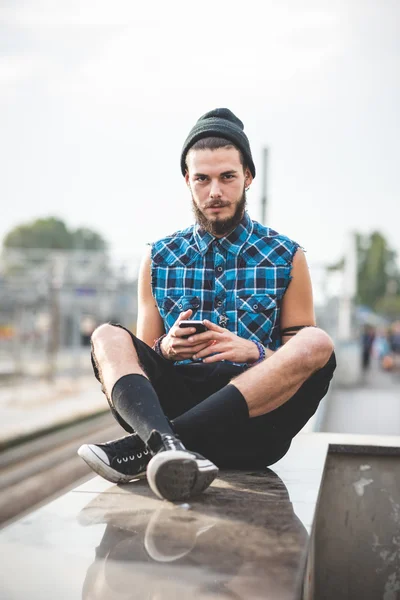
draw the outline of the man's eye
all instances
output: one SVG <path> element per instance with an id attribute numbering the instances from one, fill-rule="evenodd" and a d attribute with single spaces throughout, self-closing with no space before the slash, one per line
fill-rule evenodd
<path id="1" fill-rule="evenodd" d="M 196 181 L 198 181 L 202 182 L 206 181 L 207 178 L 204 176 L 198 176 L 196 179 Z"/>
<path id="2" fill-rule="evenodd" d="M 222 176 L 226 179 L 232 179 L 234 176 L 232 174 L 229 174 Z"/>

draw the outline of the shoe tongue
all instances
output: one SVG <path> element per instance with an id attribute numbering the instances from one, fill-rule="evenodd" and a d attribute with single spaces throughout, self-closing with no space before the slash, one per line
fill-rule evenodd
<path id="1" fill-rule="evenodd" d="M 163 434 L 156 430 L 153 430 L 147 442 L 148 446 L 153 453 L 157 453 L 161 450 L 168 450 L 170 449 L 183 450 L 185 449 L 183 445 L 177 436 L 169 434 Z"/>
<path id="2" fill-rule="evenodd" d="M 115 449 L 120 452 L 124 453 L 129 452 L 134 452 L 140 448 L 141 444 L 138 443 L 138 438 L 134 434 L 115 440 Z M 143 447 L 144 449 L 144 444 Z"/>
<path id="3" fill-rule="evenodd" d="M 161 435 L 159 431 L 153 429 L 150 435 L 150 436 L 146 442 L 152 453 L 157 453 L 163 445 L 163 440 Z"/>

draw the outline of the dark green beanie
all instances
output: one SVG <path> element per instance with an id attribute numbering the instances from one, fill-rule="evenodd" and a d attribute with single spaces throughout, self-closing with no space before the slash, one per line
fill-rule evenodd
<path id="1" fill-rule="evenodd" d="M 186 169 L 186 156 L 191 147 L 200 139 L 208 137 L 219 137 L 227 139 L 233 143 L 242 153 L 246 163 L 253 177 L 255 177 L 256 172 L 252 157 L 248 138 L 244 132 L 244 126 L 241 120 L 237 117 L 227 108 L 218 108 L 208 112 L 200 117 L 190 132 L 183 146 L 181 157 L 181 170 L 183 175 L 185 175 Z"/>

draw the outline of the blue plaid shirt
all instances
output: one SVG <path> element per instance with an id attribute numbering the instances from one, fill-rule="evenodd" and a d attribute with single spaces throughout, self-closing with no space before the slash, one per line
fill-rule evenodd
<path id="1" fill-rule="evenodd" d="M 193 309 L 193 319 L 200 320 L 207 319 L 224 327 L 243 338 L 258 341 L 275 351 L 281 344 L 280 325 L 280 314 L 282 299 L 290 281 L 292 260 L 299 246 L 296 242 L 254 221 L 246 213 L 236 229 L 225 237 L 218 239 L 195 225 L 157 241 L 152 246 L 152 292 L 163 320 L 166 332 L 170 329 L 182 311 Z"/>

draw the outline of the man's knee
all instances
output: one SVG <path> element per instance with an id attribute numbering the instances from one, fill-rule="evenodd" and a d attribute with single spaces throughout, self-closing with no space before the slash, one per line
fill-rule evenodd
<path id="1" fill-rule="evenodd" d="M 334 352 L 334 345 L 331 337 L 322 329 L 315 327 L 311 327 L 304 329 L 300 332 L 305 339 L 306 357 L 309 359 L 311 368 L 319 369 L 325 366 L 331 358 Z"/>
<path id="2" fill-rule="evenodd" d="M 93 333 L 91 339 L 93 349 L 96 354 L 100 352 L 104 349 L 111 346 L 116 347 L 132 346 L 132 340 L 130 334 L 125 329 L 109 323 L 104 323 L 96 328 Z"/>

